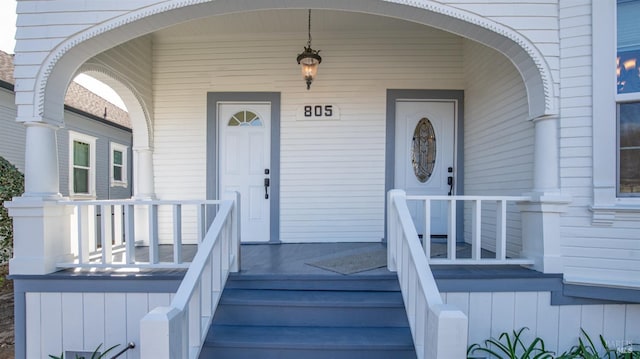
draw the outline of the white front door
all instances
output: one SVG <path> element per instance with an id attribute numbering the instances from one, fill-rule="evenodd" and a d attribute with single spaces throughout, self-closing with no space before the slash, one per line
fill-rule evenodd
<path id="1" fill-rule="evenodd" d="M 270 185 L 269 181 L 270 165 L 271 104 L 267 103 L 249 103 L 236 102 L 232 103 L 218 103 L 219 163 L 219 194 L 229 191 L 238 191 L 241 196 L 241 241 L 246 242 L 259 242 L 268 241 L 270 237 Z"/>
<path id="2" fill-rule="evenodd" d="M 454 127 L 456 119 L 456 100 L 442 100 L 406 101 L 398 100 L 396 103 L 395 134 L 395 188 L 406 190 L 407 195 L 448 195 L 453 188 L 449 183 L 449 177 L 454 178 Z M 431 208 L 431 235 L 446 235 L 448 226 L 447 203 L 439 201 L 433 201 Z M 410 211 L 419 234 L 424 234 L 424 208 L 413 201 L 408 203 Z"/>

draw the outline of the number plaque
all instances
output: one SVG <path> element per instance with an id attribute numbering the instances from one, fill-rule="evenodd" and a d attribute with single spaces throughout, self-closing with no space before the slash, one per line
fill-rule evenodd
<path id="1" fill-rule="evenodd" d="M 308 104 L 301 106 L 301 107 L 298 113 L 298 120 L 339 120 L 340 118 L 338 106 L 330 104 Z"/>

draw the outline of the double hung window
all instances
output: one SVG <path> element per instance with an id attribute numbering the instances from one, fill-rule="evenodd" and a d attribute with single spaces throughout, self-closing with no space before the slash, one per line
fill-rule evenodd
<path id="1" fill-rule="evenodd" d="M 631 197 L 640 196 L 640 26 L 637 25 L 640 18 L 640 0 L 617 0 L 617 50 L 616 59 L 617 91 L 616 95 L 617 119 L 617 170 L 618 174 L 617 183 L 617 192 L 619 197 Z"/>
<path id="2" fill-rule="evenodd" d="M 69 185 L 69 194 L 73 197 L 95 197 L 95 152 L 96 138 L 82 134 L 70 131 L 69 134 L 69 146 L 70 150 L 69 156 L 70 162 Z"/>
<path id="3" fill-rule="evenodd" d="M 112 142 L 110 146 L 111 160 L 110 159 L 111 177 L 111 186 L 127 186 L 127 156 L 128 150 L 127 146 L 122 145 Z"/>

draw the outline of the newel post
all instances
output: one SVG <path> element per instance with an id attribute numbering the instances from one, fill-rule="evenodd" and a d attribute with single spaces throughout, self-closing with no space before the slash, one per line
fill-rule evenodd
<path id="1" fill-rule="evenodd" d="M 388 270 L 393 272 L 397 271 L 396 258 L 398 228 L 397 212 L 395 201 L 399 200 L 406 201 L 406 195 L 405 191 L 397 189 L 392 189 L 387 194 L 387 231 L 386 235 L 387 243 L 387 266 Z"/>
<path id="2" fill-rule="evenodd" d="M 60 262 L 66 262 L 71 260 L 70 240 L 70 216 L 73 208 L 61 204 L 62 197 L 59 192 L 58 157 L 56 133 L 58 127 L 44 122 L 40 119 L 25 123 L 26 130 L 25 159 L 25 193 L 20 197 L 16 197 L 10 202 L 4 203 L 13 219 L 14 239 L 14 248 L 13 257 L 10 261 L 10 274 L 47 274 L 57 270 L 56 264 Z"/>
<path id="3" fill-rule="evenodd" d="M 188 358 L 187 331 L 182 329 L 186 324 L 186 317 L 184 313 L 175 308 L 167 307 L 157 307 L 145 315 L 140 322 L 140 359 L 159 359 Z"/>

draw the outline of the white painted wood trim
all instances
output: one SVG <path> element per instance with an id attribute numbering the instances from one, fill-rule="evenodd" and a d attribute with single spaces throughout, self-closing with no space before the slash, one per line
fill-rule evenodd
<path id="1" fill-rule="evenodd" d="M 427 359 L 464 358 L 466 353 L 467 333 L 467 317 L 454 307 L 444 305 L 423 250 L 419 245 L 420 242 L 407 205 L 405 192 L 400 190 L 391 190 L 388 194 L 388 200 L 389 226 L 394 229 L 390 234 L 388 246 L 388 254 L 391 258 L 397 272 L 418 359 Z"/>
<path id="2" fill-rule="evenodd" d="M 141 358 L 169 358 L 176 353 L 183 353 L 183 357 L 195 359 L 199 354 L 212 321 L 225 284 L 230 271 L 238 268 L 231 262 L 238 259 L 240 255 L 238 251 L 239 247 L 233 244 L 239 243 L 239 238 L 232 238 L 237 232 L 231 230 L 237 226 L 238 214 L 235 205 L 241 200 L 238 193 L 233 201 L 222 201 L 219 206 L 219 210 L 202 242 L 169 307 L 162 307 L 154 309 L 143 318 L 140 325 L 141 331 Z M 156 343 L 158 337 L 166 337 L 172 335 L 183 339 L 172 341 L 158 349 Z M 165 314 L 176 313 L 170 318 Z M 159 325 L 151 325 L 158 322 Z"/>

